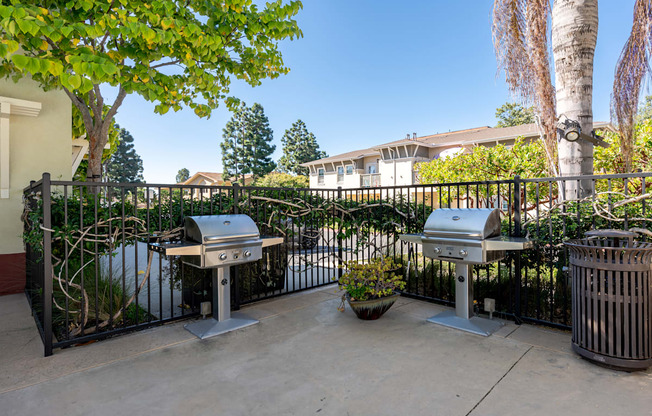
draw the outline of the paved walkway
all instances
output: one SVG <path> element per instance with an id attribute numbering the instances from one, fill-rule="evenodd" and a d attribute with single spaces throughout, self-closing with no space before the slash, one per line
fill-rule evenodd
<path id="1" fill-rule="evenodd" d="M 574 415 L 652 415 L 652 372 L 624 373 L 601 368 L 583 360 L 570 351 L 568 333 L 509 323 L 497 334 L 484 338 L 424 322 L 444 307 L 403 298 L 379 321 L 358 321 L 348 307 L 344 314 L 336 310 L 339 300 L 333 286 L 249 306 L 242 311 L 261 320 L 258 325 L 203 341 L 194 338 L 177 323 L 80 347 L 58 350 L 49 358 L 42 357 L 42 346 L 23 295 L 0 296 L 0 415 L 407 415 Z"/>

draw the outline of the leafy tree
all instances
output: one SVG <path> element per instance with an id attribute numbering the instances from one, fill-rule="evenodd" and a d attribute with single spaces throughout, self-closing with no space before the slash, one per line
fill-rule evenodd
<path id="1" fill-rule="evenodd" d="M 415 168 L 419 177 L 420 183 L 451 183 L 467 181 L 477 181 L 511 179 L 516 175 L 526 178 L 533 178 L 547 176 L 547 165 L 544 149 L 540 141 L 526 141 L 522 139 L 518 139 L 513 146 L 509 147 L 502 144 L 490 147 L 484 146 L 473 147 L 470 152 L 462 153 L 453 157 L 433 159 L 433 161 L 418 163 Z"/>
<path id="2" fill-rule="evenodd" d="M 183 168 L 179 170 L 176 176 L 176 183 L 179 183 L 184 182 L 190 178 L 190 173 L 188 169 L 187 168 Z"/>
<path id="3" fill-rule="evenodd" d="M 327 157 L 326 153 L 319 150 L 315 135 L 307 130 L 305 123 L 301 120 L 297 120 L 288 131 L 286 130 L 281 140 L 283 147 L 283 155 L 279 161 L 279 166 L 281 171 L 291 173 L 297 175 L 308 175 L 310 169 L 300 166 L 300 164 Z"/>
<path id="4" fill-rule="evenodd" d="M 107 179 L 112 182 L 123 183 L 140 183 L 144 182 L 143 173 L 143 163 L 141 158 L 136 152 L 133 144 L 134 140 L 132 136 L 126 129 L 116 126 L 119 130 L 119 135 L 120 141 L 116 150 L 108 161 L 107 168 Z"/>
<path id="5" fill-rule="evenodd" d="M 237 100 L 227 96 L 232 78 L 243 80 L 256 87 L 264 78 L 275 78 L 288 72 L 277 45 L 281 41 L 303 35 L 293 18 L 303 5 L 299 0 L 291 0 L 286 4 L 281 0 L 271 1 L 261 8 L 249 0 L 201 1 L 90 0 L 71 2 L 10 0 L 0 5 L 0 25 L 3 40 L 0 44 L 0 77 L 12 76 L 15 80 L 26 75 L 41 83 L 44 88 L 63 88 L 81 114 L 90 145 L 89 178 L 97 181 L 101 172 L 101 158 L 112 120 L 127 94 L 136 93 L 156 104 L 155 111 L 163 115 L 171 108 L 178 112 L 184 105 L 192 108 L 198 116 L 207 118 L 223 99 L 229 108 L 235 107 Z M 108 105 L 100 87 L 103 83 L 115 87 L 116 98 Z"/>
<path id="6" fill-rule="evenodd" d="M 511 103 L 507 102 L 497 109 L 495 114 L 498 121 L 495 127 L 511 127 L 526 124 L 530 124 L 535 122 L 533 107 L 524 108 L 520 103 Z"/>
<path id="7" fill-rule="evenodd" d="M 415 168 L 421 183 L 452 183 L 470 181 L 478 181 L 512 179 L 517 175 L 523 178 L 531 178 L 544 177 L 548 174 L 543 146 L 540 141 L 525 141 L 519 138 L 511 148 L 501 144 L 492 147 L 478 146 L 472 148 L 470 152 L 461 153 L 452 157 L 435 159 L 431 161 L 418 163 Z M 622 173 L 626 171 L 624 157 L 620 148 L 618 133 L 606 132 L 604 136 L 606 141 L 612 145 L 608 148 L 596 147 L 594 157 L 595 172 L 606 174 Z M 652 171 L 652 119 L 639 123 L 636 133 L 637 141 L 634 148 L 633 166 L 635 170 L 646 171 Z"/>
<path id="8" fill-rule="evenodd" d="M 605 140 L 611 145 L 608 148 L 596 147 L 594 155 L 594 167 L 596 172 L 605 174 L 622 173 L 626 173 L 626 164 L 621 146 L 622 142 L 618 133 L 607 132 L 604 135 Z M 633 156 L 630 169 L 633 171 L 638 171 L 647 172 L 652 171 L 652 118 L 646 118 L 636 125 L 634 136 L 636 140 L 633 146 Z"/>
<path id="9" fill-rule="evenodd" d="M 117 149 L 120 139 L 120 129 L 113 119 L 110 125 L 108 135 L 108 148 L 103 149 L 102 158 L 102 164 L 106 163 L 111 156 Z M 82 116 L 78 109 L 73 106 L 72 109 L 72 139 L 86 139 L 86 133 Z M 74 180 L 79 181 L 87 181 L 87 175 L 88 160 L 87 158 L 81 161 L 74 175 Z"/>
<path id="10" fill-rule="evenodd" d="M 306 176 L 300 175 L 295 176 L 287 173 L 277 172 L 272 172 L 256 180 L 253 185 L 261 187 L 297 188 L 309 188 L 309 181 Z"/>
<path id="11" fill-rule="evenodd" d="M 220 146 L 222 152 L 223 170 L 224 179 L 240 180 L 244 184 L 246 174 L 252 174 L 254 179 L 265 175 L 273 171 L 276 166 L 270 157 L 276 147 L 270 143 L 274 137 L 268 120 L 261 105 L 256 103 L 250 108 L 243 102 L 237 109 L 223 131 L 223 141 Z"/>
<path id="12" fill-rule="evenodd" d="M 639 108 L 637 116 L 637 122 L 640 123 L 644 122 L 646 120 L 652 120 L 652 95 L 645 96 L 645 102 Z"/>

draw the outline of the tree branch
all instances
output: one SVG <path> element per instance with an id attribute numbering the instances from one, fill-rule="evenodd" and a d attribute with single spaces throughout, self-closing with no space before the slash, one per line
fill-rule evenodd
<path id="1" fill-rule="evenodd" d="M 93 87 L 97 104 L 97 107 L 99 108 L 99 112 L 100 116 L 103 113 L 104 101 L 98 84 L 94 84 Z"/>
<path id="2" fill-rule="evenodd" d="M 102 148 L 108 140 L 108 131 L 112 121 L 127 94 L 126 90 L 120 85 L 118 94 L 114 102 L 108 111 L 102 122 L 102 126 L 100 131 L 100 135 L 102 143 Z"/>
<path id="3" fill-rule="evenodd" d="M 154 69 L 166 66 L 179 64 L 181 60 L 179 59 L 172 61 L 150 66 L 151 69 Z"/>
<path id="4" fill-rule="evenodd" d="M 91 115 L 90 111 L 87 105 L 78 97 L 73 93 L 66 88 L 62 87 L 64 91 L 68 96 L 71 100 L 73 104 L 80 112 L 82 116 L 83 121 L 87 131 L 91 131 L 93 127 L 93 119 Z"/>
<path id="5" fill-rule="evenodd" d="M 96 98 L 94 96 L 93 91 L 89 91 L 88 94 L 88 102 L 90 107 L 92 111 L 92 116 L 94 121 L 94 125 L 99 125 L 101 122 L 101 116 L 102 112 L 99 109 Z"/>

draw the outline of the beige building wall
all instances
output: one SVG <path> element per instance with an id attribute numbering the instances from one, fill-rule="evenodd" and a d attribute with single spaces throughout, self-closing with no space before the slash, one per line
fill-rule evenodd
<path id="1" fill-rule="evenodd" d="M 1 79 L 0 84 L 0 96 L 42 103 L 41 109 L 37 117 L 10 114 L 9 119 L 9 199 L 0 199 L 0 254 L 23 253 L 21 214 L 23 210 L 22 198 L 23 190 L 31 180 L 39 180 L 44 172 L 50 172 L 52 180 L 71 180 L 71 140 L 72 136 L 71 125 L 71 102 L 63 91 L 43 91 L 38 84 L 30 79 L 23 79 L 16 83 L 9 79 Z"/>
<path id="2" fill-rule="evenodd" d="M 410 158 L 408 159 L 403 159 L 383 161 L 380 162 L 381 186 L 402 186 L 413 185 L 413 175 L 414 159 Z"/>
<path id="3" fill-rule="evenodd" d="M 320 185 L 318 174 L 311 173 L 309 176 L 309 187 L 316 189 L 322 188 L 323 189 L 336 189 L 341 186 L 344 189 L 356 188 L 360 187 L 360 174 L 361 170 L 356 169 L 356 166 L 349 161 L 336 164 L 333 170 L 332 164 L 328 164 L 325 169 L 324 176 L 324 183 Z M 344 173 L 342 177 L 342 181 L 338 181 L 337 167 L 342 167 Z M 352 166 L 351 173 L 347 175 L 347 166 Z M 319 166 L 316 169 L 317 171 L 323 167 Z"/>

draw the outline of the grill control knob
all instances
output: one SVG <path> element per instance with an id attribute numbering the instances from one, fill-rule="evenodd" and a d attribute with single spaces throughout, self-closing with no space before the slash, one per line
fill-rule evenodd
<path id="1" fill-rule="evenodd" d="M 250 257 L 251 255 L 251 251 L 247 250 L 246 249 L 243 253 L 243 256 L 246 257 Z"/>
<path id="2" fill-rule="evenodd" d="M 435 247 L 433 250 L 435 254 L 441 254 L 442 251 L 440 247 Z"/>
<path id="3" fill-rule="evenodd" d="M 459 252 L 460 256 L 465 257 L 468 255 L 468 251 L 464 249 L 461 249 Z"/>
<path id="4" fill-rule="evenodd" d="M 222 253 L 219 255 L 219 259 L 223 261 L 225 261 L 227 259 L 227 255 L 226 253 Z"/>

